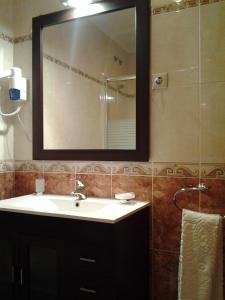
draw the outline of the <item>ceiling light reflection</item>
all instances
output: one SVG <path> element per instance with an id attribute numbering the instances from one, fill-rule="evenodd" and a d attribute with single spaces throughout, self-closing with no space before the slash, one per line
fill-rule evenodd
<path id="1" fill-rule="evenodd" d="M 93 1 L 91 0 L 61 0 L 61 2 L 64 6 L 68 6 L 76 8 L 80 7 L 84 7 L 91 3 Z"/>
<path id="2" fill-rule="evenodd" d="M 75 17 L 81 17 L 99 13 L 104 12 L 104 10 L 103 5 L 99 4 L 90 4 L 90 5 L 79 7 L 76 9 L 75 13 Z"/>

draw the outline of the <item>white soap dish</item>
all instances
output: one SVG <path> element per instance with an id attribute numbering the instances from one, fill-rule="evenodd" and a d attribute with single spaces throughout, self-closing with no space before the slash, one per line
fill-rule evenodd
<path id="1" fill-rule="evenodd" d="M 115 199 L 120 200 L 121 203 L 125 204 L 129 202 L 131 200 L 135 198 L 135 194 L 134 192 L 131 192 L 127 193 L 119 193 L 115 194 Z"/>

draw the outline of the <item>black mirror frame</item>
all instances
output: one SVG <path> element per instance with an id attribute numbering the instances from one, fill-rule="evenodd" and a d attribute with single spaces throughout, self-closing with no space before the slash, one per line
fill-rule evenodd
<path id="1" fill-rule="evenodd" d="M 134 7 L 136 8 L 136 98 L 136 150 L 116 150 L 68 149 L 62 150 L 58 149 L 50 150 L 43 149 L 43 72 L 42 49 L 42 28 L 67 21 L 74 19 L 74 9 L 70 9 L 33 18 L 33 32 L 32 49 L 33 59 L 32 63 L 33 77 L 33 160 L 82 160 L 121 161 L 148 161 L 149 157 L 149 86 L 150 54 L 149 47 L 150 9 L 148 0 L 106 0 L 101 2 L 104 8 L 104 13 Z"/>

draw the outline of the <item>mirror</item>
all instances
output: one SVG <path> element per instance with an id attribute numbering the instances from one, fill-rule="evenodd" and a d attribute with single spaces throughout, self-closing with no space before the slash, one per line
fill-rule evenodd
<path id="1" fill-rule="evenodd" d="M 148 160 L 148 61 L 148 36 L 148 9 L 146 12 L 146 6 L 135 1 L 123 1 L 103 1 L 88 5 L 85 10 L 73 9 L 38 17 L 33 19 L 33 95 L 34 103 L 33 107 L 34 159 L 74 159 L 97 160 Z"/>
<path id="2" fill-rule="evenodd" d="M 44 132 L 44 149 L 136 149 L 136 125 L 136 94 L 136 56 L 135 7 L 116 12 L 72 20 L 68 22 L 47 27 L 43 29 L 42 36 L 43 62 L 43 100 Z"/>

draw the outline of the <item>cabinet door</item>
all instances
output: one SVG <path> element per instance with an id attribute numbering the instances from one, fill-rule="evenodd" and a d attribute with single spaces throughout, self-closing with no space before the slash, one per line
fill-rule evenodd
<path id="1" fill-rule="evenodd" d="M 60 276 L 61 263 L 60 254 L 61 252 L 59 243 L 57 241 L 44 239 L 34 238 L 23 238 L 23 243 L 21 255 L 21 260 L 22 264 L 21 269 L 21 279 L 23 286 L 22 292 L 23 296 L 23 299 L 34 300 L 60 300 L 61 281 Z"/>
<path id="2" fill-rule="evenodd" d="M 0 239 L 0 299 L 9 300 L 13 300 L 16 298 L 14 297 L 16 290 L 16 272 L 17 268 L 16 263 L 16 249 L 13 241 L 6 239 Z"/>

